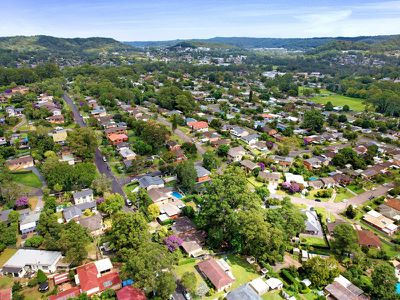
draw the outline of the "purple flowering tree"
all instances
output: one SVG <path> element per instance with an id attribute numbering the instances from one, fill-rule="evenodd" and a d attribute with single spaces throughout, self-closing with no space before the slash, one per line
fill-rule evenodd
<path id="1" fill-rule="evenodd" d="M 30 204 L 29 203 L 28 197 L 24 196 L 20 197 L 20 198 L 16 200 L 15 205 L 17 208 L 21 208 L 26 207 Z"/>
<path id="2" fill-rule="evenodd" d="M 265 164 L 261 162 L 258 164 L 260 167 L 261 171 L 264 171 L 265 169 Z"/>
<path id="3" fill-rule="evenodd" d="M 172 252 L 179 248 L 182 245 L 183 241 L 183 240 L 175 235 L 171 235 L 164 239 L 164 243 L 165 243 L 169 251 Z"/>
<path id="4" fill-rule="evenodd" d="M 96 199 L 96 204 L 99 205 L 104 202 L 104 198 L 102 197 Z"/>

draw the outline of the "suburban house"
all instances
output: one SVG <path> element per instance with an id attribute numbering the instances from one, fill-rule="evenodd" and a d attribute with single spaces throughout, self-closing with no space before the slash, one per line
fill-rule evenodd
<path id="1" fill-rule="evenodd" d="M 268 285 L 263 277 L 258 277 L 260 278 L 257 278 L 248 283 L 249 287 L 250 287 L 255 291 L 257 295 L 261 296 L 265 294 L 269 290 L 269 286 Z"/>
<path id="2" fill-rule="evenodd" d="M 77 221 L 82 215 L 84 211 L 88 210 L 92 212 L 96 212 L 97 211 L 96 202 L 92 201 L 93 202 L 86 202 L 72 206 L 65 208 L 62 212 L 65 221 L 68 222 L 74 219 L 75 220 Z"/>
<path id="3" fill-rule="evenodd" d="M 227 293 L 225 297 L 226 300 L 260 300 L 262 299 L 254 290 L 249 284 L 245 284 Z"/>
<path id="4" fill-rule="evenodd" d="M 358 300 L 368 300 L 369 298 L 365 295 L 363 291 L 340 274 L 334 281 L 334 282 L 326 286 L 324 290 L 328 299 L 332 299 L 341 300 L 345 299 Z"/>
<path id="5" fill-rule="evenodd" d="M 117 290 L 121 288 L 121 280 L 119 276 L 118 272 L 113 270 L 113 266 L 109 258 L 106 258 L 78 267 L 76 271 L 75 280 L 76 285 L 80 286 L 81 293 L 85 293 L 89 296 L 100 293 L 107 289 L 112 289 Z"/>
<path id="6" fill-rule="evenodd" d="M 315 156 L 307 159 L 303 162 L 305 167 L 309 170 L 317 169 L 322 167 L 324 164 L 325 159 L 322 157 Z"/>
<path id="7" fill-rule="evenodd" d="M 25 156 L 23 156 L 18 158 L 12 159 L 6 161 L 5 164 L 11 171 L 19 170 L 29 168 L 34 166 L 34 162 L 32 157 L 29 155 Z"/>
<path id="8" fill-rule="evenodd" d="M 117 299 L 120 300 L 145 300 L 147 299 L 145 293 L 141 290 L 129 285 L 130 286 L 126 286 L 116 292 Z"/>
<path id="9" fill-rule="evenodd" d="M 240 164 L 243 168 L 244 167 L 245 170 L 250 172 L 251 171 L 255 170 L 256 169 L 261 167 L 257 164 L 249 160 L 242 160 L 241 162 L 240 160 Z"/>
<path id="10" fill-rule="evenodd" d="M 67 138 L 67 130 L 59 127 L 60 128 L 57 128 L 53 131 L 48 134 L 51 136 L 52 136 L 53 140 L 55 143 L 59 143 L 61 144 L 65 142 Z"/>
<path id="11" fill-rule="evenodd" d="M 93 190 L 91 189 L 83 189 L 85 190 L 77 191 L 73 192 L 73 198 L 75 205 L 94 201 Z"/>
<path id="12" fill-rule="evenodd" d="M 171 196 L 170 197 L 171 192 L 170 189 L 162 187 L 158 188 L 152 188 L 147 190 L 147 192 L 153 203 L 165 203 L 169 200 Z"/>
<path id="13" fill-rule="evenodd" d="M 272 160 L 273 158 L 274 163 L 278 164 L 284 167 L 288 167 L 292 165 L 294 161 L 294 158 L 292 157 L 287 157 L 275 155 L 271 156 L 271 158 Z"/>
<path id="14" fill-rule="evenodd" d="M 241 140 L 245 142 L 245 143 L 249 145 L 253 145 L 258 141 L 259 135 L 259 134 L 254 133 L 256 134 L 250 134 L 243 137 L 241 137 Z"/>
<path id="15" fill-rule="evenodd" d="M 197 266 L 200 271 L 214 286 L 216 291 L 219 292 L 231 287 L 231 286 L 235 280 L 232 275 L 230 271 L 230 267 L 228 266 L 226 262 L 221 262 L 219 259 L 218 261 L 213 258 L 209 258 L 197 264 Z"/>
<path id="16" fill-rule="evenodd" d="M 104 107 L 98 106 L 94 108 L 91 112 L 91 116 L 96 118 L 103 117 L 107 116 L 107 113 Z"/>
<path id="17" fill-rule="evenodd" d="M 281 177 L 281 174 L 278 172 L 271 172 L 261 171 L 260 173 L 259 171 L 258 177 L 261 181 L 265 182 L 278 183 Z"/>
<path id="18" fill-rule="evenodd" d="M 46 273 L 55 273 L 57 264 L 62 257 L 61 252 L 55 251 L 51 251 L 28 249 L 19 249 L 3 266 L 1 270 L 3 274 L 9 274 L 14 277 L 18 277 L 22 278 L 28 271 L 38 271 L 39 269 Z"/>
<path id="19" fill-rule="evenodd" d="M 120 154 L 124 159 L 125 160 L 134 160 L 136 157 L 136 153 L 129 148 L 127 147 L 121 147 L 123 148 L 119 148 L 118 150 Z"/>
<path id="20" fill-rule="evenodd" d="M 54 124 L 63 124 L 65 120 L 64 121 L 64 116 L 62 115 L 55 115 L 48 117 L 45 119 L 49 121 L 49 123 Z"/>
<path id="21" fill-rule="evenodd" d="M 204 132 L 208 131 L 208 123 L 204 121 L 192 121 L 194 122 L 189 122 L 187 123 L 188 127 L 190 127 L 193 131 L 200 132 Z"/>
<path id="22" fill-rule="evenodd" d="M 33 213 L 29 214 L 26 216 L 20 216 L 19 231 L 20 229 L 21 234 L 25 234 L 36 231 L 36 227 L 40 217 L 40 212 L 36 212 L 38 213 Z"/>
<path id="23" fill-rule="evenodd" d="M 204 252 L 201 246 L 195 241 L 184 241 L 183 243 L 182 241 L 181 248 L 191 257 L 196 257 L 200 256 L 204 254 Z"/>
<path id="24" fill-rule="evenodd" d="M 384 203 L 379 206 L 379 212 L 386 217 L 395 221 L 399 221 L 400 219 L 400 200 L 398 199 L 387 199 Z"/>
<path id="25" fill-rule="evenodd" d="M 149 176 L 147 175 L 142 177 L 138 180 L 140 187 L 145 189 L 150 190 L 154 188 L 160 188 L 164 187 L 164 181 L 161 177 L 157 176 Z"/>
<path id="26" fill-rule="evenodd" d="M 127 127 L 125 126 L 115 126 L 117 127 L 113 127 L 105 129 L 104 131 L 107 137 L 108 136 L 112 134 L 127 134 Z"/>
<path id="27" fill-rule="evenodd" d="M 381 242 L 379 238 L 376 234 L 371 231 L 367 230 L 358 230 L 357 232 L 359 245 L 362 246 L 364 246 L 370 248 L 376 248 L 380 249 L 381 247 Z"/>
<path id="28" fill-rule="evenodd" d="M 102 214 L 97 213 L 91 216 L 85 217 L 81 216 L 78 220 L 78 222 L 81 226 L 85 227 L 92 236 L 98 236 L 102 234 L 103 234 L 103 219 L 101 215 Z"/>
<path id="29" fill-rule="evenodd" d="M 390 236 L 394 234 L 397 230 L 398 226 L 394 224 L 394 221 L 386 217 L 374 210 L 370 210 L 363 216 L 363 220 L 378 229 Z"/>
<path id="30" fill-rule="evenodd" d="M 230 148 L 227 155 L 228 155 L 228 160 L 231 161 L 236 162 L 241 161 L 243 157 L 246 153 L 245 149 L 241 146 L 237 146 L 239 147 Z"/>
<path id="31" fill-rule="evenodd" d="M 196 181 L 199 183 L 207 181 L 211 180 L 210 179 L 209 175 L 212 173 L 206 169 L 205 168 L 201 166 L 195 165 L 194 167 L 196 171 L 197 177 Z"/>
<path id="32" fill-rule="evenodd" d="M 110 141 L 112 145 L 116 146 L 118 144 L 123 142 L 127 142 L 128 140 L 128 136 L 125 134 L 111 134 L 107 136 L 109 141 Z"/>
<path id="33" fill-rule="evenodd" d="M 305 209 L 301 211 L 306 215 L 307 219 L 305 221 L 305 228 L 304 233 L 307 234 L 314 235 L 323 236 L 323 233 L 321 224 L 317 215 L 316 211 L 311 209 Z"/>

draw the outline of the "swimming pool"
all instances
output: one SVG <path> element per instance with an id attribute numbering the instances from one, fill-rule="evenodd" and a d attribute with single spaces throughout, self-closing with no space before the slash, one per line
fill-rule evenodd
<path id="1" fill-rule="evenodd" d="M 399 296 L 400 294 L 400 283 L 399 281 L 396 285 L 396 292 Z"/>
<path id="2" fill-rule="evenodd" d="M 178 199 L 182 199 L 183 197 L 183 195 L 176 191 L 174 191 L 173 193 L 172 191 L 172 196 Z"/>

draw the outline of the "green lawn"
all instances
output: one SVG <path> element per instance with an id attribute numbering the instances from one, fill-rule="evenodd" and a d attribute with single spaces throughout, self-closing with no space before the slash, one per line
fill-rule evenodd
<path id="1" fill-rule="evenodd" d="M 253 186 L 256 187 L 260 187 L 264 185 L 262 182 L 257 181 L 255 177 L 253 176 L 248 178 L 247 177 L 247 181 Z"/>
<path id="2" fill-rule="evenodd" d="M 39 178 L 32 172 L 28 172 L 28 173 L 23 172 L 19 173 L 17 172 L 11 174 L 12 178 L 16 183 L 30 187 L 37 188 L 41 188 L 42 186 L 42 184 Z"/>
<path id="3" fill-rule="evenodd" d="M 316 212 L 322 215 L 322 222 L 325 222 L 326 224 L 326 219 L 329 218 L 332 222 L 336 220 L 335 219 L 334 215 L 327 212 L 325 208 L 321 207 L 315 207 Z"/>
<path id="4" fill-rule="evenodd" d="M 352 191 L 357 194 L 360 194 L 364 192 L 366 190 L 364 190 L 358 186 L 353 184 L 349 185 L 346 187 L 348 188 Z"/>
<path id="5" fill-rule="evenodd" d="M 6 248 L 0 255 L 0 267 L 2 267 L 17 251 L 17 249 Z"/>
<path id="6" fill-rule="evenodd" d="M 319 237 L 315 237 L 303 236 L 301 238 L 301 243 L 307 245 L 312 246 L 327 247 L 327 245 L 324 238 Z"/>
<path id="7" fill-rule="evenodd" d="M 13 284 L 13 279 L 9 277 L 1 277 L 0 280 L 0 289 L 11 287 Z"/>
<path id="8" fill-rule="evenodd" d="M 319 199 L 324 202 L 328 202 L 330 200 L 330 196 L 329 198 L 318 197 L 314 195 L 319 191 L 321 191 L 324 189 L 318 189 L 316 190 L 311 190 L 307 196 L 306 197 L 306 198 L 311 200 L 318 199 Z"/>
<path id="9" fill-rule="evenodd" d="M 365 106 L 362 102 L 364 101 L 364 99 L 354 98 L 341 95 L 330 92 L 325 93 L 323 90 L 320 95 L 311 98 L 310 100 L 316 103 L 323 104 L 325 104 L 330 101 L 334 106 L 344 106 L 346 103 L 350 108 L 351 110 L 358 111 L 364 111 Z"/>
<path id="10" fill-rule="evenodd" d="M 280 300 L 285 299 L 281 297 L 279 293 L 281 292 L 277 291 L 271 291 L 273 292 L 268 292 L 262 296 L 262 299 L 265 300 Z"/>
<path id="11" fill-rule="evenodd" d="M 349 199 L 355 196 L 345 188 L 340 188 L 336 190 L 338 191 L 337 192 L 336 197 L 334 201 L 335 202 L 341 202 L 345 199 Z"/>

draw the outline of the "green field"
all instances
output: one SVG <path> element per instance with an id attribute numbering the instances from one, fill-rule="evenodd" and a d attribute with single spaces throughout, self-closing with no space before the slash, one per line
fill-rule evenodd
<path id="1" fill-rule="evenodd" d="M 341 95 L 329 92 L 325 93 L 324 91 L 321 91 L 321 94 L 310 99 L 313 102 L 321 104 L 325 104 L 330 101 L 334 106 L 344 106 L 346 103 L 350 108 L 351 110 L 358 111 L 363 111 L 365 107 L 365 105 L 361 102 L 365 101 L 362 99 L 354 98 Z"/>
<path id="2" fill-rule="evenodd" d="M 19 184 L 24 185 L 30 187 L 37 188 L 41 188 L 42 186 L 42 184 L 39 178 L 32 172 L 24 173 L 26 172 L 23 172 L 19 173 L 14 173 L 11 175 L 13 180 L 14 181 Z"/>
<path id="3" fill-rule="evenodd" d="M 6 248 L 0 255 L 0 267 L 2 267 L 17 251 L 17 249 Z"/>
<path id="4" fill-rule="evenodd" d="M 313 246 L 326 247 L 328 246 L 324 238 L 318 237 L 302 236 L 301 239 L 301 243 L 305 245 Z"/>

